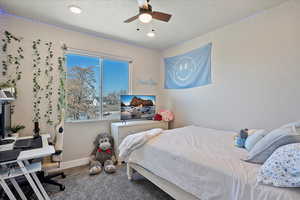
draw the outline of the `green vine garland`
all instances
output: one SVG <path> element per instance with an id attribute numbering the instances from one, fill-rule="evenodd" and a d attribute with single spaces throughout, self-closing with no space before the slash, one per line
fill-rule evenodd
<path id="1" fill-rule="evenodd" d="M 44 72 L 45 76 L 47 79 L 47 83 L 45 87 L 45 98 L 48 102 L 47 103 L 47 108 L 45 112 L 44 116 L 47 120 L 47 124 L 52 126 L 53 122 L 52 116 L 53 112 L 52 100 L 53 90 L 53 86 L 52 88 L 53 82 L 53 66 L 52 59 L 54 55 L 53 53 L 52 46 L 52 42 L 48 42 L 44 44 L 47 46 L 47 55 L 45 60 L 45 64 L 46 66 Z"/>
<path id="2" fill-rule="evenodd" d="M 43 63 L 40 51 L 41 40 L 39 39 L 32 42 L 32 47 L 33 51 L 32 58 L 33 66 L 32 64 L 33 72 L 33 117 L 32 122 L 38 122 L 41 118 L 41 106 L 44 97 L 46 104 L 46 108 L 45 112 L 43 116 L 47 119 L 47 125 L 53 125 L 53 97 L 54 65 L 53 58 L 54 60 L 53 43 L 51 42 L 46 42 L 44 43 L 47 49 L 47 52 Z M 0 63 L 2 66 L 2 72 L 3 77 L 6 77 L 6 82 L 1 84 L 8 85 L 15 87 L 16 94 L 17 92 L 17 82 L 22 79 L 22 73 L 21 64 L 24 57 L 24 51 L 21 45 L 22 38 L 19 38 L 7 31 L 4 31 L 3 37 L 0 41 L 1 41 L 1 46 L 0 53 L 2 53 L 4 59 Z M 60 121 L 62 120 L 62 111 L 65 107 L 65 86 L 66 74 L 64 66 L 65 62 L 64 56 L 57 57 L 58 67 L 57 69 L 59 74 L 58 81 L 58 89 L 57 93 L 58 97 L 57 108 L 57 120 Z M 42 72 L 41 68 L 42 64 L 45 64 L 44 75 L 46 79 L 44 85 L 41 78 Z M 14 53 L 10 52 L 10 44 L 17 48 Z M 67 47 L 63 45 L 61 50 L 65 51 Z M 15 44 L 15 43 L 19 43 L 19 47 Z"/>
<path id="3" fill-rule="evenodd" d="M 8 53 L 9 45 L 13 42 L 21 43 L 21 39 L 15 36 L 9 32 L 8 31 L 4 31 L 4 38 L 1 40 L 3 44 L 1 48 L 2 51 L 4 55 L 6 55 L 4 60 L 2 60 L 2 73 L 3 77 L 8 77 L 6 83 L 15 87 L 16 92 L 15 94 L 17 97 L 17 82 L 22 79 L 21 63 L 24 58 L 23 51 L 23 49 L 20 45 L 17 49 L 17 51 L 14 56 L 12 53 Z M 8 74 L 8 70 L 10 66 L 15 66 L 15 72 Z"/>
<path id="4" fill-rule="evenodd" d="M 40 64 L 41 62 L 41 57 L 39 51 L 39 46 L 41 42 L 41 40 L 39 39 L 35 41 L 34 40 L 32 44 L 33 52 L 33 122 L 38 122 L 41 118 L 40 109 L 40 105 L 42 100 L 41 91 L 43 90 L 39 82 L 39 78 L 41 74 Z"/>
<path id="5" fill-rule="evenodd" d="M 59 84 L 58 91 L 57 96 L 58 94 L 57 112 L 57 117 L 59 123 L 62 119 L 62 111 L 65 107 L 65 87 L 66 73 L 64 69 L 65 59 L 65 57 L 58 57 L 58 61 L 59 79 Z M 65 50 L 64 48 L 63 46 L 63 50 Z"/>

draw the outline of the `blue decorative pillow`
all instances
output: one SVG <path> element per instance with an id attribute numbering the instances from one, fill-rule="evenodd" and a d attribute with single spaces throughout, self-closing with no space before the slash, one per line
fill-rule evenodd
<path id="1" fill-rule="evenodd" d="M 277 149 L 267 160 L 262 166 L 258 173 L 257 180 L 259 183 L 268 184 L 279 187 L 300 187 L 300 143 L 296 143 L 292 144 L 286 145 Z"/>
<path id="2" fill-rule="evenodd" d="M 235 139 L 235 146 L 240 148 L 244 148 L 245 146 L 246 138 L 243 138 L 239 136 L 236 136 Z"/>
<path id="3" fill-rule="evenodd" d="M 273 130 L 255 144 L 255 145 L 251 150 L 248 155 L 248 157 L 244 160 L 248 162 L 261 164 L 265 162 L 277 148 L 281 147 L 281 146 L 293 143 L 300 143 L 300 134 L 296 131 L 295 127 L 289 127 L 285 128 L 281 128 Z"/>
<path id="4" fill-rule="evenodd" d="M 245 142 L 245 147 L 247 151 L 249 151 L 253 148 L 256 143 L 266 135 L 267 135 L 268 132 L 267 131 L 263 129 L 258 129 L 260 130 L 255 130 L 255 132 L 247 137 L 246 141 Z"/>

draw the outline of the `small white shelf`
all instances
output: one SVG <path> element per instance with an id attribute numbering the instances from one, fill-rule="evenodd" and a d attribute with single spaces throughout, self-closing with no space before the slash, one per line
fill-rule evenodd
<path id="1" fill-rule="evenodd" d="M 20 167 L 13 168 L 6 170 L 2 169 L 0 172 L 0 179 L 4 179 L 3 180 L 12 178 L 26 174 L 31 173 L 38 172 L 36 171 L 41 171 L 42 165 L 41 167 L 41 162 L 35 162 L 37 163 L 33 163 L 29 165 L 27 165 L 25 166 L 26 170 L 26 173 L 24 173 Z"/>

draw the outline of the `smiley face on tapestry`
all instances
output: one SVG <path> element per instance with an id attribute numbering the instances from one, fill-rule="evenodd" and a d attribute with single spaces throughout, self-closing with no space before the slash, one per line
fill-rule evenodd
<path id="1" fill-rule="evenodd" d="M 211 49 L 212 45 L 210 44 L 203 47 L 184 54 L 173 57 L 167 58 L 164 59 L 165 63 L 165 89 L 180 89 L 196 87 L 206 85 L 211 83 Z"/>

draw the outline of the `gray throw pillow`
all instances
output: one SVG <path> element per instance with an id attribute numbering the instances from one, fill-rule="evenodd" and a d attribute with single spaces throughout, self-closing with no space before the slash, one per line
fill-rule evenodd
<path id="1" fill-rule="evenodd" d="M 248 136 L 245 142 L 245 148 L 247 151 L 251 151 L 251 150 L 259 140 L 260 140 L 267 135 L 268 132 L 267 131 L 263 129 L 258 129 L 260 130 L 257 130 L 252 134 Z"/>
<path id="2" fill-rule="evenodd" d="M 300 134 L 296 131 L 295 127 L 289 127 L 285 128 L 281 128 L 273 130 L 260 140 L 256 143 L 249 153 L 245 161 L 253 163 L 262 164 L 269 158 L 276 149 L 284 145 L 290 144 L 293 143 L 300 143 Z"/>

